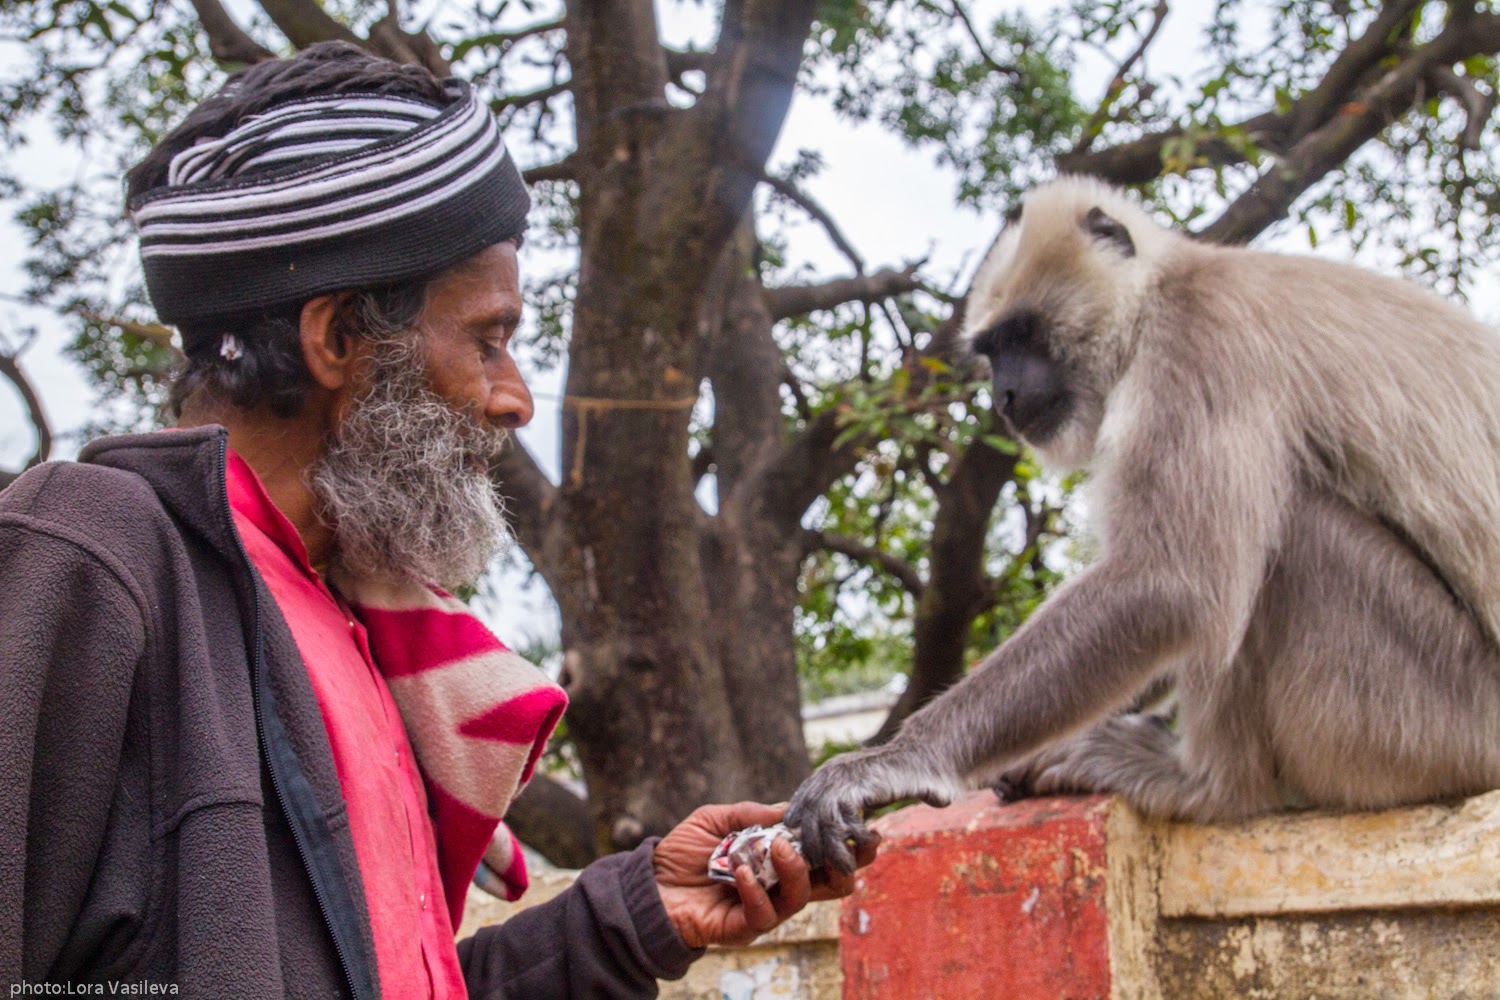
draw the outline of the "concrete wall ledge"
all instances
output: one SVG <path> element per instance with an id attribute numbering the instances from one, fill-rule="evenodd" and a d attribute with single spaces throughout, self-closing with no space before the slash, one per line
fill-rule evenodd
<path id="1" fill-rule="evenodd" d="M 1162 826 L 1161 912 L 1165 916 L 1225 916 L 1464 906 L 1500 906 L 1500 793 L 1491 793 L 1450 805 L 1437 805 L 1375 813 L 1286 815 L 1220 827 L 1175 824 Z"/>
<path id="2" fill-rule="evenodd" d="M 1109 998 L 1113 1000 L 1193 1000 L 1213 998 L 1500 1000 L 1500 791 L 1459 802 L 1361 814 L 1288 813 L 1233 825 L 1205 826 L 1145 821 L 1117 799 L 1103 797 L 1041 799 L 1003 806 L 985 792 L 940 811 L 917 805 L 880 820 L 886 843 L 853 897 L 839 904 L 819 904 L 747 949 L 713 950 L 681 984 L 663 984 L 668 1000 L 794 1000 Z M 542 876 L 522 904 L 504 904 L 474 891 L 462 933 L 545 899 L 570 883 L 570 873 Z"/>

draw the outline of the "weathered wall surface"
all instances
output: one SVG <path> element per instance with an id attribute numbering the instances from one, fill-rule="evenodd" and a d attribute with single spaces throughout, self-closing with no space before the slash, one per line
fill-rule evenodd
<path id="1" fill-rule="evenodd" d="M 1368 814 L 1275 816 L 1224 828 L 1176 824 L 1157 826 L 1159 903 L 1151 957 L 1164 994 L 1174 998 L 1430 998 L 1436 1000 L 1500 1000 L 1500 791 L 1458 803 Z"/>
<path id="2" fill-rule="evenodd" d="M 1286 814 L 1229 826 L 1146 823 L 1117 800 L 1103 797 L 1036 800 L 1003 807 L 987 792 L 941 810 L 913 806 L 880 821 L 886 844 L 855 895 L 840 905 L 819 904 L 749 949 L 713 950 L 682 983 L 663 985 L 668 1000 L 875 1000 L 957 1000 L 1004 997 L 1008 1000 L 1356 1000 L 1500 1000 L 1500 791 L 1456 803 L 1371 814 Z M 471 897 L 462 934 L 515 910 L 476 891 Z M 549 899 L 572 879 L 564 873 L 541 878 L 523 905 Z"/>
<path id="3" fill-rule="evenodd" d="M 663 984 L 662 997 L 668 1000 L 841 1000 L 843 980 L 839 956 L 839 909 L 837 903 L 813 904 L 788 923 L 760 939 L 753 947 L 734 949 L 712 949 L 680 983 Z"/>
<path id="4" fill-rule="evenodd" d="M 1038 799 L 1003 808 L 989 795 L 965 800 L 945 810 L 907 808 L 880 823 L 886 842 L 879 860 L 864 872 L 860 891 L 846 903 L 841 946 L 847 997 L 941 997 L 947 1000 L 990 1000 L 997 997 L 1107 997 L 1111 978 L 1108 949 L 1097 946 L 1108 938 L 1108 799 Z"/>

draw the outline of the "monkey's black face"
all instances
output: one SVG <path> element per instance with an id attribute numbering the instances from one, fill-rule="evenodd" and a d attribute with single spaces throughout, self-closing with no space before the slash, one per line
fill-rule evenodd
<path id="1" fill-rule="evenodd" d="M 974 338 L 973 351 L 988 357 L 992 368 L 994 406 L 1006 419 L 1015 433 L 1032 444 L 1043 445 L 1061 429 L 1071 412 L 1075 397 L 1069 387 L 1065 369 L 1052 355 L 1047 345 L 1046 320 L 1038 313 L 1028 310 L 1005 315 Z"/>

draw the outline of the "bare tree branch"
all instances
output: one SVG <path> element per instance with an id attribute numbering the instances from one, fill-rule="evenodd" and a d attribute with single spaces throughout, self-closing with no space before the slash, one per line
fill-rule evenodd
<path id="1" fill-rule="evenodd" d="M 572 869 L 583 868 L 598 857 L 599 851 L 597 831 L 588 803 L 559 782 L 538 772 L 507 811 L 505 822 L 520 840 L 559 867 Z"/>
<path id="2" fill-rule="evenodd" d="M 492 109 L 497 111 L 523 108 L 538 103 L 544 102 L 570 90 L 572 86 L 572 80 L 556 80 L 551 84 L 526 93 L 507 96 L 492 102 Z"/>
<path id="3" fill-rule="evenodd" d="M 191 0 L 209 42 L 210 52 L 215 60 L 222 65 L 247 65 L 276 58 L 275 54 L 258 43 L 233 20 L 218 0 Z"/>
<path id="4" fill-rule="evenodd" d="M 513 436 L 490 466 L 490 474 L 498 492 L 506 501 L 506 513 L 517 539 L 538 571 L 551 583 L 556 569 L 552 546 L 558 490 L 548 481 L 529 451 Z"/>
<path id="5" fill-rule="evenodd" d="M 687 73 L 697 71 L 706 73 L 714 60 L 714 51 L 710 49 L 699 50 L 695 49 L 681 50 L 665 47 L 664 50 L 668 72 L 672 82 L 682 89 L 689 90 L 684 79 Z"/>
<path id="6" fill-rule="evenodd" d="M 796 186 L 792 181 L 761 170 L 760 179 L 779 195 L 794 203 L 822 226 L 833 244 L 852 264 L 857 274 L 863 275 L 865 270 L 863 259 L 846 238 L 830 215 L 815 201 Z"/>
<path id="7" fill-rule="evenodd" d="M 541 22 L 514 30 L 489 32 L 459 41 L 453 47 L 454 58 L 458 58 L 475 48 L 485 48 L 496 47 L 507 48 L 525 39 L 554 31 L 564 29 L 566 21 L 563 17 L 551 21 Z"/>
<path id="8" fill-rule="evenodd" d="M 1496 109 L 1498 95 L 1481 91 L 1470 77 L 1460 75 L 1448 66 L 1437 66 L 1430 72 L 1430 79 L 1436 88 L 1456 98 L 1464 106 L 1466 117 L 1465 129 L 1461 141 L 1461 148 L 1470 151 L 1480 150 L 1483 131 Z"/>
<path id="9" fill-rule="evenodd" d="M 700 197 L 703 214 L 700 227 L 703 244 L 716 254 L 746 210 L 787 115 L 818 4 L 816 0 L 724 0 L 720 31 L 703 95 L 676 124 L 669 141 L 672 156 L 701 164 L 703 184 Z"/>
<path id="10" fill-rule="evenodd" d="M 870 443 L 858 438 L 835 445 L 843 433 L 843 414 L 835 408 L 818 413 L 789 443 L 763 473 L 761 481 L 768 508 L 788 530 L 795 530 L 807 508 L 835 482 L 855 468 L 861 451 Z"/>
<path id="11" fill-rule="evenodd" d="M 1285 155 L 1296 142 L 1326 123 L 1353 98 L 1354 87 L 1380 68 L 1381 61 L 1394 54 L 1423 0 L 1392 0 L 1365 32 L 1342 51 L 1318 85 L 1299 97 L 1288 112 L 1267 111 L 1225 126 L 1223 131 L 1244 134 L 1259 150 L 1276 155 Z M 1162 174 L 1164 147 L 1188 133 L 1183 126 L 1174 127 L 1100 150 L 1073 152 L 1058 158 L 1059 171 L 1099 177 L 1120 185 L 1145 184 Z M 1204 165 L 1218 167 L 1247 163 L 1244 144 L 1231 143 L 1217 137 L 1209 137 L 1195 145 L 1194 154 Z"/>
<path id="12" fill-rule="evenodd" d="M 805 552 L 826 551 L 839 553 L 861 563 L 873 566 L 892 576 L 914 597 L 920 597 L 926 585 L 917 570 L 909 563 L 894 554 L 843 535 L 807 529 L 802 533 Z"/>
<path id="13" fill-rule="evenodd" d="M 1315 87 L 1297 98 L 1288 116 L 1287 134 L 1294 140 L 1302 138 L 1334 117 L 1360 87 L 1370 82 L 1372 75 L 1380 73 L 1380 63 L 1398 50 L 1397 45 L 1409 37 L 1414 21 L 1426 0 L 1389 0 L 1372 23 L 1359 38 L 1351 40 L 1338 55 Z"/>
<path id="14" fill-rule="evenodd" d="M 1357 150 L 1410 110 L 1437 67 L 1450 67 L 1467 56 L 1500 48 L 1500 15 L 1476 15 L 1461 22 L 1452 20 L 1434 40 L 1420 47 L 1340 109 L 1340 114 L 1302 139 L 1283 157 L 1277 159 L 1243 195 L 1197 235 L 1214 242 L 1236 244 L 1248 242 L 1270 225 L 1286 216 L 1297 197 L 1347 160 Z"/>
<path id="15" fill-rule="evenodd" d="M 692 479 L 696 483 L 712 470 L 716 462 L 715 452 L 711 446 L 703 445 L 693 456 L 691 462 L 691 473 Z"/>
<path id="16" fill-rule="evenodd" d="M 349 42 L 380 56 L 400 62 L 423 66 L 439 76 L 449 76 L 451 69 L 436 43 L 425 32 L 409 33 L 402 30 L 396 17 L 390 13 L 371 26 L 368 38 L 361 38 L 345 25 L 328 14 L 316 0 L 257 0 L 276 26 L 294 46 L 300 49 L 319 42 L 337 40 Z"/>
<path id="17" fill-rule="evenodd" d="M 798 413 L 805 420 L 811 419 L 811 407 L 802 384 L 800 380 L 787 362 L 783 359 L 782 368 L 782 384 L 786 385 L 791 394 Z"/>
<path id="18" fill-rule="evenodd" d="M 528 185 L 543 181 L 568 180 L 576 179 L 575 164 L 571 156 L 554 163 L 541 165 L 522 171 L 522 178 Z"/>
<path id="19" fill-rule="evenodd" d="M 424 31 L 409 33 L 401 29 L 396 9 L 396 0 L 388 0 L 391 6 L 391 13 L 372 24 L 368 32 L 369 38 L 367 47 L 377 54 L 394 61 L 422 66 L 440 78 L 451 76 L 451 65 L 443 54 L 440 46 Z"/>
<path id="20" fill-rule="evenodd" d="M 890 297 L 918 290 L 932 292 L 916 274 L 917 266 L 913 265 L 902 269 L 883 268 L 870 274 L 837 279 L 810 285 L 785 286 L 765 289 L 767 306 L 772 316 L 778 320 L 836 307 L 849 302 L 873 303 Z"/>
<path id="21" fill-rule="evenodd" d="M 942 14 L 950 14 L 959 20 L 986 66 L 993 72 L 1018 78 L 1022 72 L 1016 66 L 999 62 L 989 51 L 977 30 L 969 14 L 959 0 L 951 0 L 951 12 L 928 0 L 923 0 L 918 6 Z"/>
<path id="22" fill-rule="evenodd" d="M 918 599 L 914 623 L 914 652 L 910 682 L 871 743 L 881 743 L 894 734 L 903 719 L 961 677 L 965 666 L 964 655 L 974 617 L 993 602 L 995 590 L 984 573 L 984 552 L 988 525 L 1004 485 L 1012 478 L 1018 458 L 977 441 L 964 452 L 947 482 L 936 489 L 940 504 L 934 520 L 929 576 L 925 590 Z"/>
<path id="23" fill-rule="evenodd" d="M 925 353 L 953 365 L 964 365 L 972 363 L 971 353 L 960 341 L 963 332 L 966 314 L 966 300 L 960 298 L 955 304 L 953 311 L 936 327 L 927 346 Z"/>
<path id="24" fill-rule="evenodd" d="M 330 16 L 315 0 L 259 0 L 261 6 L 276 26 L 294 46 L 300 49 L 322 41 L 341 40 L 368 48 L 367 44 L 350 29 Z"/>
<path id="25" fill-rule="evenodd" d="M 14 385 L 21 396 L 36 435 L 37 443 L 33 454 L 23 466 L 23 471 L 44 462 L 50 456 L 53 440 L 51 430 L 40 401 L 33 387 L 21 368 L 16 356 L 0 353 L 0 373 Z M 18 477 L 18 473 L 0 471 L 0 490 L 7 486 Z"/>
<path id="26" fill-rule="evenodd" d="M 1158 0 L 1153 12 L 1153 19 L 1149 28 L 1142 36 L 1136 48 L 1120 63 L 1112 77 L 1100 102 L 1083 131 L 1078 144 L 1070 155 L 1080 155 L 1088 151 L 1104 124 L 1109 121 L 1114 104 L 1127 85 L 1129 73 L 1142 58 L 1157 35 L 1169 11 L 1167 0 Z"/>
<path id="27" fill-rule="evenodd" d="M 1146 184 L 1161 175 L 1163 168 L 1163 152 L 1167 144 L 1186 136 L 1187 130 L 1179 125 L 1134 140 L 1080 154 L 1070 153 L 1058 158 L 1057 164 L 1059 172 L 1097 177 L 1121 185 Z M 1285 148 L 1278 135 L 1283 123 L 1280 115 L 1269 112 L 1225 126 L 1223 130 L 1243 133 L 1260 149 L 1273 153 Z M 1216 137 L 1211 137 L 1197 143 L 1194 154 L 1207 166 L 1229 166 L 1247 162 L 1246 149 Z"/>

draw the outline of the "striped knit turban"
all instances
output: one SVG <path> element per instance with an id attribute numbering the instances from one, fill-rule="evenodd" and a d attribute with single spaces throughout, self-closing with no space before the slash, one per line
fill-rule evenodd
<path id="1" fill-rule="evenodd" d="M 442 108 L 408 98 L 375 94 L 344 94 L 293 100 L 244 120 L 223 137 L 202 140 L 172 158 L 166 184 L 139 197 L 129 208 L 138 229 L 148 293 L 162 321 L 192 328 L 301 303 L 324 293 L 370 287 L 432 275 L 522 231 L 530 200 L 492 114 L 463 81 L 444 82 L 454 100 Z"/>

